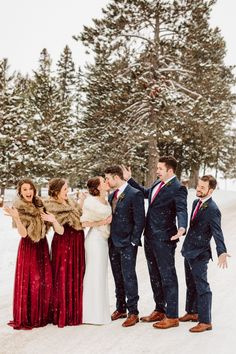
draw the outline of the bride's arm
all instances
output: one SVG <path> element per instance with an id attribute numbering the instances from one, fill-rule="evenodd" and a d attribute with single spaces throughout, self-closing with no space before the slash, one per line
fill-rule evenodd
<path id="1" fill-rule="evenodd" d="M 106 225 L 111 223 L 112 219 L 112 215 L 111 215 L 106 218 L 99 221 L 83 221 L 82 224 L 83 227 L 96 227 Z"/>

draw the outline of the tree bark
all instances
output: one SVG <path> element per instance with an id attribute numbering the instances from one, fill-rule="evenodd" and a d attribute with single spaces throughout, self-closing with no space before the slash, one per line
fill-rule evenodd
<path id="1" fill-rule="evenodd" d="M 198 182 L 199 174 L 199 168 L 194 168 L 196 169 L 192 169 L 190 172 L 189 187 L 190 188 L 196 188 Z"/>
<path id="2" fill-rule="evenodd" d="M 4 196 L 5 192 L 5 187 L 1 187 L 0 190 L 0 196 Z"/>
<path id="3" fill-rule="evenodd" d="M 154 113 L 153 112 L 150 118 L 150 134 L 148 140 L 148 171 L 147 175 L 146 186 L 150 186 L 156 179 L 157 177 L 156 173 L 158 156 L 157 147 L 157 140 L 156 125 L 156 121 Z"/>

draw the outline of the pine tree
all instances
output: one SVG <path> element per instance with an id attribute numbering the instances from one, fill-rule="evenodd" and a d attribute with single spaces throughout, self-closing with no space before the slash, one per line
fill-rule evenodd
<path id="1" fill-rule="evenodd" d="M 46 49 L 43 49 L 40 56 L 39 65 L 39 69 L 35 72 L 30 84 L 29 100 L 31 115 L 31 122 L 33 121 L 32 131 L 33 130 L 31 145 L 32 159 L 31 171 L 39 183 L 45 183 L 50 178 L 58 174 L 59 173 L 63 175 L 63 171 L 60 170 L 61 164 L 61 160 L 66 157 L 60 152 L 63 150 L 64 138 L 64 129 L 62 117 L 63 117 L 63 109 L 60 104 L 60 95 L 54 78 L 51 71 L 51 59 Z"/>
<path id="2" fill-rule="evenodd" d="M 61 150 L 62 157 L 61 164 L 64 176 L 68 178 L 71 185 L 76 186 L 78 182 L 78 172 L 80 157 L 80 152 L 78 147 L 79 122 L 80 118 L 81 82 L 81 74 L 80 69 L 76 72 L 74 63 L 72 57 L 72 53 L 69 47 L 66 45 L 57 64 L 57 73 L 56 80 L 59 92 L 59 101 L 62 113 L 60 117 L 64 136 L 64 141 Z"/>
<path id="3" fill-rule="evenodd" d="M 180 51 L 186 30 L 186 21 L 183 15 L 187 14 L 187 9 L 181 5 L 182 1 L 169 2 L 165 1 L 124 1 L 112 1 L 104 11 L 104 18 L 100 20 L 94 20 L 94 28 L 85 27 L 84 31 L 80 37 L 84 44 L 88 46 L 97 54 L 108 56 L 111 62 L 117 57 L 129 63 L 127 70 L 133 71 L 135 75 L 131 94 L 125 110 L 132 117 L 132 121 L 139 123 L 140 129 L 146 137 L 143 141 L 143 148 L 147 146 L 148 164 L 148 184 L 156 178 L 157 142 L 165 130 L 167 125 L 164 119 L 166 115 L 166 108 L 177 106 L 186 101 L 189 106 L 189 96 L 192 100 L 200 97 L 198 93 L 185 87 L 181 82 L 182 77 L 188 75 L 188 71 L 181 62 Z M 128 52 L 129 58 L 126 58 Z"/>
<path id="4" fill-rule="evenodd" d="M 193 108 L 189 113 L 189 124 L 186 125 L 188 138 L 185 143 L 183 165 L 185 169 L 191 170 L 194 175 L 194 170 L 199 170 L 201 165 L 216 167 L 220 164 L 220 156 L 224 156 L 227 142 L 226 136 L 228 129 L 232 122 L 233 115 L 232 110 L 234 98 L 231 92 L 231 85 L 235 82 L 231 67 L 227 67 L 224 63 L 225 53 L 225 42 L 220 33 L 219 28 L 211 29 L 209 25 L 210 12 L 215 1 L 206 2 L 202 0 L 197 4 L 193 1 L 188 3 L 191 9 L 191 20 L 182 55 L 184 62 L 189 63 L 189 67 L 193 74 L 191 78 L 187 84 L 191 88 L 200 87 L 201 91 L 201 98 L 196 103 Z"/>
<path id="5" fill-rule="evenodd" d="M 100 59 L 105 58 L 111 64 L 118 59 L 127 63 L 126 72 L 130 71 L 134 73 L 129 97 L 123 110 L 128 116 L 128 124 L 131 131 L 132 123 L 138 122 L 140 129 L 141 150 L 146 151 L 148 156 L 147 168 L 149 172 L 147 180 L 148 185 L 155 177 L 157 152 L 174 154 L 180 162 L 179 176 L 183 170 L 187 172 L 203 163 L 216 164 L 220 154 L 214 152 L 214 145 L 218 146 L 217 151 L 220 152 L 219 141 L 220 134 L 224 134 L 230 119 L 232 107 L 232 96 L 230 92 L 230 85 L 233 81 L 232 69 L 223 65 L 224 53 L 224 43 L 218 31 L 209 28 L 209 18 L 211 9 L 215 2 L 202 0 L 198 2 L 189 0 L 159 1 L 112 1 L 103 12 L 105 16 L 100 20 L 94 20 L 94 27 L 85 27 L 83 32 L 79 37 Z M 208 126 L 213 128 L 206 144 Z M 222 113 L 225 119 L 220 121 L 215 118 Z M 220 125 L 219 134 L 215 133 L 218 123 Z M 217 89 L 213 89 L 213 82 L 217 82 Z M 103 74 L 101 74 L 97 84 L 101 83 Z M 224 104 L 218 104 L 223 99 Z M 117 76 L 122 76 L 121 71 Z M 115 99 L 119 102 L 118 95 Z"/>
<path id="6" fill-rule="evenodd" d="M 24 112 L 21 105 L 22 99 L 18 91 L 15 86 L 16 74 L 10 75 L 8 74 L 9 67 L 7 59 L 3 59 L 0 63 L 0 151 L 0 184 L 2 188 L 9 186 L 15 185 L 17 181 L 25 171 L 23 163 L 22 164 L 23 158 L 22 137 L 25 126 L 23 122 L 24 120 Z"/>

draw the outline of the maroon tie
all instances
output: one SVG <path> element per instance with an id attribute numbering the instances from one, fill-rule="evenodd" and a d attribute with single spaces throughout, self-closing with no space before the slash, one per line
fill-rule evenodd
<path id="1" fill-rule="evenodd" d="M 195 220 L 194 219 L 196 216 L 202 204 L 202 200 L 201 202 L 200 198 L 196 206 L 192 216 L 191 220 Z"/>
<path id="2" fill-rule="evenodd" d="M 112 201 L 112 208 L 113 214 L 116 208 L 116 206 L 118 199 L 118 195 L 119 189 L 116 189 L 114 193 L 114 195 Z"/>
<path id="3" fill-rule="evenodd" d="M 161 189 L 162 187 L 165 183 L 163 182 L 164 181 L 160 182 L 156 191 L 151 200 L 151 204 L 152 204 L 157 195 Z"/>
<path id="4" fill-rule="evenodd" d="M 119 189 L 116 189 L 114 193 L 113 199 L 114 198 L 116 201 L 118 199 L 118 195 Z"/>

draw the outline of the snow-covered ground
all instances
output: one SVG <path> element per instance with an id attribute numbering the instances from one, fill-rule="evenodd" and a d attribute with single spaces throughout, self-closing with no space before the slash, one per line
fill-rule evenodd
<path id="1" fill-rule="evenodd" d="M 194 324 L 190 323 L 182 324 L 176 328 L 165 330 L 154 329 L 151 324 L 139 323 L 133 327 L 125 328 L 121 327 L 122 319 L 108 325 L 102 326 L 83 325 L 75 327 L 58 328 L 52 325 L 30 331 L 18 331 L 14 330 L 6 324 L 12 317 L 12 298 L 15 261 L 19 238 L 15 230 L 11 229 L 11 220 L 0 211 L 0 354 L 91 354 L 119 353 L 126 354 L 136 353 L 175 354 L 232 354 L 236 353 L 236 259 L 235 255 L 236 243 L 236 192 L 226 192 L 218 189 L 215 193 L 215 199 L 220 207 L 223 215 L 222 222 L 228 251 L 232 256 L 229 261 L 229 268 L 225 270 L 218 269 L 214 243 L 213 242 L 214 262 L 209 263 L 209 278 L 213 294 L 213 330 L 199 334 L 192 334 L 187 330 Z M 146 263 L 143 248 L 139 248 L 137 265 L 140 298 L 139 305 L 140 315 L 149 314 L 154 308 Z M 179 280 L 180 314 L 184 314 L 185 290 L 183 263 L 183 259 L 180 254 L 181 240 L 176 252 L 176 266 Z M 109 270 L 110 309 L 111 313 L 115 308 L 114 286 L 110 268 Z M 189 191 L 189 208 L 194 197 L 194 190 Z M 50 242 L 53 235 L 49 235 Z"/>

